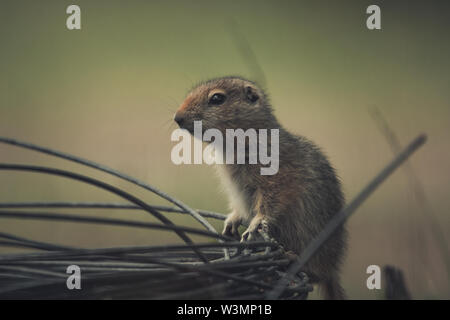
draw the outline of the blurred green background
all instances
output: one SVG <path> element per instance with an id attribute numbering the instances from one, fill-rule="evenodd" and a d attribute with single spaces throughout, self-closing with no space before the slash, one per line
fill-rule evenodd
<path id="1" fill-rule="evenodd" d="M 253 78 L 254 74 L 230 34 L 230 22 L 234 21 L 251 46 L 267 77 L 267 89 L 280 122 L 293 132 L 307 136 L 323 148 L 341 176 L 347 199 L 351 199 L 394 155 L 368 110 L 374 106 L 379 108 L 404 145 L 421 132 L 428 133 L 429 141 L 411 160 L 411 165 L 424 187 L 430 206 L 424 211 L 414 195 L 405 170 L 398 170 L 349 220 L 350 244 L 343 272 L 343 284 L 350 298 L 374 299 L 382 297 L 380 291 L 366 289 L 366 266 L 393 264 L 403 269 L 414 298 L 450 298 L 450 291 L 445 262 L 430 228 L 429 211 L 434 212 L 448 244 L 450 227 L 449 212 L 450 134 L 449 11 L 444 1 L 376 1 L 381 8 L 382 30 L 371 31 L 366 28 L 366 9 L 371 1 L 10 1 L 2 0 L 0 7 L 0 134 L 68 152 L 109 166 L 148 182 L 195 208 L 227 212 L 227 203 L 212 169 L 206 165 L 176 166 L 170 161 L 172 117 L 188 90 L 199 81 L 213 77 L 232 74 Z M 89 247 L 175 243 L 179 239 L 170 233 L 77 224 L 22 221 L 1 219 L 0 230 L 31 238 L 63 244 Z M 112 195 L 73 181 L 29 173 L 0 172 L 0 201 L 121 201 Z M 65 161 L 0 144 L 0 161 L 55 166 L 91 175 L 135 193 L 153 204 L 164 204 L 154 196 L 127 183 Z M 74 2 L 81 7 L 82 30 L 66 30 L 66 7 Z M 154 221 L 146 213 L 91 211 L 84 214 Z M 170 214 L 176 222 L 197 227 L 189 217 Z M 220 230 L 221 223 L 212 222 Z M 3 253 L 13 249 L 0 248 Z"/>

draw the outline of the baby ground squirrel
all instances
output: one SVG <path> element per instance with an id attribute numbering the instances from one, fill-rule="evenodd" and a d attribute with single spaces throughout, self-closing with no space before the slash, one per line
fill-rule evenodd
<path id="1" fill-rule="evenodd" d="M 318 147 L 304 137 L 291 134 L 279 124 L 273 113 L 272 108 L 265 93 L 254 82 L 238 77 L 223 77 L 210 80 L 199 85 L 190 92 L 176 113 L 175 120 L 181 128 L 193 132 L 194 121 L 202 121 L 203 130 L 216 127 L 225 136 L 225 129 L 279 129 L 279 171 L 273 175 L 260 175 L 260 164 L 229 164 L 217 165 L 222 182 L 227 190 L 232 211 L 226 219 L 223 234 L 233 237 L 239 237 L 238 227 L 243 222 L 250 225 L 241 238 L 246 241 L 255 236 L 258 229 L 263 228 L 287 250 L 300 254 L 311 240 L 321 231 L 332 216 L 340 211 L 344 204 L 344 199 L 340 183 L 330 163 Z M 312 282 L 320 285 L 326 299 L 345 299 L 345 293 L 340 284 L 339 271 L 346 248 L 347 234 L 345 228 L 341 226 L 306 265 L 303 271 L 307 273 Z"/>

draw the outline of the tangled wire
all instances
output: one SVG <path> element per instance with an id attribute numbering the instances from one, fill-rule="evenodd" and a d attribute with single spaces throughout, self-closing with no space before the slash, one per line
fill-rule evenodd
<path id="1" fill-rule="evenodd" d="M 0 299 L 231 299 L 264 299 L 280 280 L 286 277 L 287 269 L 293 258 L 273 239 L 263 232 L 259 241 L 240 243 L 219 234 L 205 218 L 226 219 L 223 214 L 192 209 L 183 203 L 150 185 L 105 166 L 61 152 L 8 138 L 0 138 L 0 142 L 44 153 L 78 163 L 118 177 L 152 192 L 176 206 L 157 206 L 149 204 L 135 195 L 99 180 L 70 171 L 41 166 L 12 164 L 0 164 L 0 170 L 36 172 L 76 180 L 110 192 L 124 199 L 128 203 L 40 202 L 0 203 L 0 217 L 24 220 L 40 220 L 120 226 L 173 232 L 185 243 L 180 245 L 146 246 L 129 246 L 87 249 L 64 246 L 28 239 L 0 231 L 0 246 L 29 249 L 26 253 L 0 254 Z M 49 209 L 97 209 L 114 210 L 119 209 L 146 211 L 162 223 L 150 223 L 131 220 L 91 217 L 83 215 L 49 212 L 44 210 Z M 305 273 L 297 272 L 287 285 L 280 297 L 286 299 L 305 299 L 312 288 Z M 203 229 L 175 225 L 163 212 L 187 214 L 202 224 Z M 67 271 L 69 266 L 77 266 L 82 272 L 82 290 L 69 290 L 67 284 L 70 275 Z M 195 243 L 189 238 L 191 234 L 209 237 L 211 242 Z"/>

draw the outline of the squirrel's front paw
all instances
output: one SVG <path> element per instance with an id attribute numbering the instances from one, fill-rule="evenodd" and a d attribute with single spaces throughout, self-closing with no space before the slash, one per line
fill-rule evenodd
<path id="1" fill-rule="evenodd" d="M 238 229 L 242 221 L 241 218 L 236 215 L 236 214 L 233 213 L 228 216 L 226 220 L 225 219 L 224 228 L 222 234 L 238 240 L 240 239 L 240 237 Z"/>
<path id="2" fill-rule="evenodd" d="M 261 238 L 263 239 L 265 238 L 261 236 L 260 232 L 262 232 L 266 234 L 268 234 L 269 228 L 267 220 L 263 218 L 259 218 L 255 217 L 251 222 L 249 227 L 247 229 L 243 234 L 241 240 L 241 242 L 248 241 L 257 240 L 257 238 Z"/>

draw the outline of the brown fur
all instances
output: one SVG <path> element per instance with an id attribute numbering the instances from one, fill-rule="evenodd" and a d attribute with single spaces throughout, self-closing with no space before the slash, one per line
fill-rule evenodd
<path id="1" fill-rule="evenodd" d="M 197 86 L 191 91 L 177 112 L 176 117 L 181 127 L 193 132 L 193 120 L 202 120 L 203 130 L 214 128 L 221 130 L 225 137 L 225 129 L 279 129 L 279 172 L 274 175 L 260 175 L 260 164 L 251 165 L 228 164 L 219 166 L 221 177 L 230 196 L 230 203 L 233 210 L 225 222 L 224 234 L 238 238 L 238 226 L 244 221 L 250 225 L 242 237 L 247 241 L 256 235 L 256 231 L 263 226 L 267 226 L 269 233 L 287 249 L 299 255 L 311 240 L 319 233 L 334 214 L 338 213 L 344 204 L 344 199 L 339 181 L 332 166 L 318 147 L 304 137 L 291 134 L 282 127 L 274 116 L 266 95 L 255 83 L 238 77 L 225 77 L 208 81 Z M 326 299 L 344 299 L 345 295 L 339 281 L 339 271 L 346 247 L 346 230 L 342 227 L 330 238 L 307 264 L 304 270 L 315 283 L 319 283 Z M 226 101 L 221 106 L 211 105 L 208 100 L 212 90 L 218 90 L 226 94 Z"/>

